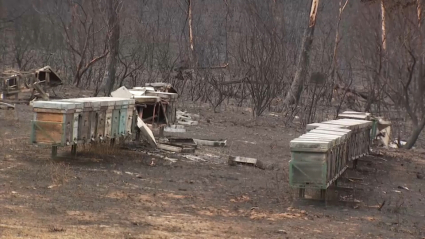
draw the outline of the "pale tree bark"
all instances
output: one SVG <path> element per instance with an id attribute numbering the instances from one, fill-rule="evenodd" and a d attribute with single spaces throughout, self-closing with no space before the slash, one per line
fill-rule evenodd
<path id="1" fill-rule="evenodd" d="M 188 20 L 189 36 L 190 54 L 189 53 L 191 69 L 196 67 L 196 64 L 194 48 L 193 30 L 192 25 L 192 0 L 188 0 Z"/>
<path id="2" fill-rule="evenodd" d="M 340 0 L 339 5 L 339 12 L 337 22 L 336 30 L 334 47 L 333 52 L 331 67 L 330 74 L 331 78 L 333 78 L 335 71 L 337 67 L 337 53 L 339 44 L 341 39 L 340 36 L 339 32 L 340 28 L 340 24 L 342 19 L 342 14 L 344 11 L 349 1 L 350 0 L 345 0 L 345 2 L 346 3 L 342 4 L 342 0 Z"/>
<path id="3" fill-rule="evenodd" d="M 118 0 L 107 0 L 108 23 L 109 31 L 109 35 L 108 44 L 109 54 L 107 57 L 107 65 L 104 78 L 105 84 L 105 95 L 109 96 L 111 93 L 115 84 L 116 72 L 117 59 L 119 51 L 120 28 L 119 19 L 119 14 L 122 3 Z"/>
<path id="4" fill-rule="evenodd" d="M 386 30 L 386 13 L 385 9 L 384 0 L 381 0 L 381 25 L 382 33 L 381 31 L 382 49 L 384 53 L 387 49 L 387 45 Z"/>
<path id="5" fill-rule="evenodd" d="M 424 99 L 423 93 L 425 90 L 424 79 L 423 81 L 424 73 L 423 68 L 424 60 L 423 41 L 422 26 L 422 22 L 423 0 L 417 0 L 417 22 L 418 32 L 419 40 L 418 38 L 419 46 L 419 58 L 418 67 L 419 73 L 418 71 L 417 86 L 417 90 L 416 99 L 420 102 L 418 103 L 421 107 L 423 104 L 423 97 Z"/>
<path id="6" fill-rule="evenodd" d="M 313 41 L 315 27 L 319 4 L 319 0 L 312 0 L 311 12 L 310 13 L 309 26 L 305 30 L 303 38 L 302 47 L 299 58 L 295 75 L 289 91 L 288 91 L 283 104 L 287 107 L 293 104 L 298 104 L 301 94 L 305 80 L 307 76 L 309 61 L 310 52 Z"/>

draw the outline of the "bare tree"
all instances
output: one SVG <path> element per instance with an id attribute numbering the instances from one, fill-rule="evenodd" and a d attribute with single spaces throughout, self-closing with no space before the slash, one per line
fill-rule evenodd
<path id="1" fill-rule="evenodd" d="M 108 25 L 108 27 L 110 30 L 108 34 L 108 44 L 107 44 L 109 52 L 107 56 L 107 67 L 105 71 L 105 95 L 109 96 L 112 91 L 115 84 L 117 62 L 119 51 L 120 30 L 119 13 L 122 6 L 122 2 L 118 0 L 107 0 Z"/>
<path id="2" fill-rule="evenodd" d="M 309 22 L 309 26 L 305 29 L 301 51 L 298 62 L 297 66 L 297 70 L 289 91 L 287 93 L 284 104 L 288 106 L 294 103 L 298 103 L 302 90 L 305 79 L 307 75 L 309 63 L 309 58 L 311 47 L 313 42 L 314 32 L 316 24 L 316 20 L 319 6 L 319 0 L 312 0 Z"/>
<path id="3" fill-rule="evenodd" d="M 60 25 L 63 32 L 66 44 L 69 49 L 70 59 L 73 65 L 72 69 L 73 73 L 73 82 L 76 86 L 80 86 L 82 78 L 87 71 L 99 61 L 106 57 L 109 52 L 106 42 L 106 37 L 103 41 L 104 47 L 99 47 L 95 37 L 100 36 L 105 27 L 97 26 L 95 16 L 99 14 L 96 13 L 98 6 L 92 2 L 89 4 L 84 5 L 80 4 L 76 1 L 70 1 L 71 22 L 65 19 L 67 13 L 63 11 L 64 6 L 59 3 L 55 5 L 54 13 L 59 20 Z M 102 51 L 95 55 L 98 48 Z"/>

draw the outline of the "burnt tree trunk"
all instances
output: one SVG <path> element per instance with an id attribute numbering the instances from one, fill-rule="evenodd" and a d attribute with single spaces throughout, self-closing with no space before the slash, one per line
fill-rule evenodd
<path id="1" fill-rule="evenodd" d="M 116 74 L 117 56 L 118 58 L 119 44 L 120 32 L 119 15 L 120 5 L 118 0 L 107 0 L 108 24 L 109 30 L 109 34 L 108 45 L 109 53 L 107 57 L 107 65 L 105 73 L 105 96 L 109 96 L 113 89 L 115 82 Z"/>
<path id="2" fill-rule="evenodd" d="M 310 51 L 313 41 L 315 26 L 318 8 L 319 0 L 312 0 L 312 3 L 310 15 L 309 26 L 305 30 L 303 37 L 302 47 L 299 59 L 298 61 L 296 73 L 290 88 L 285 98 L 284 104 L 287 106 L 298 103 L 300 98 L 304 83 L 307 76 L 309 61 Z"/>
<path id="3" fill-rule="evenodd" d="M 422 47 L 423 40 L 423 36 L 421 31 L 422 25 L 422 0 L 417 0 L 417 24 L 419 36 L 419 53 L 420 53 L 418 65 L 419 70 L 418 75 L 416 79 L 417 81 L 415 99 L 417 105 L 420 110 L 422 115 L 422 119 L 419 124 L 416 119 L 413 123 L 414 123 L 413 131 L 409 138 L 404 146 L 407 149 L 411 149 L 414 145 L 425 126 L 424 110 L 423 97 L 425 89 L 424 90 L 423 75 L 423 63 L 424 65 L 423 56 L 423 45 Z"/>
<path id="4" fill-rule="evenodd" d="M 412 133 L 403 148 L 410 149 L 413 147 L 422 131 L 425 126 L 425 119 L 421 119 L 423 120 L 417 125 L 415 125 Z"/>

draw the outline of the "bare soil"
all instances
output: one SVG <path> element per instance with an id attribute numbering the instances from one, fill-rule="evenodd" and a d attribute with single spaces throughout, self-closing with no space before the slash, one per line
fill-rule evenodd
<path id="1" fill-rule="evenodd" d="M 142 152 L 137 149 L 131 150 L 108 148 L 80 150 L 76 159 L 70 156 L 56 160 L 50 159 L 50 148 L 29 144 L 30 124 L 32 110 L 30 106 L 18 105 L 15 111 L 0 110 L 0 238 L 425 238 L 425 178 L 425 155 L 420 152 L 395 150 L 382 152 L 384 156 L 368 156 L 359 161 L 358 169 L 349 169 L 340 181 L 339 186 L 352 189 L 329 190 L 330 199 L 327 203 L 314 200 L 300 200 L 295 197 L 296 193 L 288 184 L 289 141 L 300 134 L 296 129 L 284 127 L 280 116 L 266 115 L 254 121 L 249 119 L 250 113 L 241 109 L 229 109 L 222 113 L 213 113 L 204 107 L 186 107 L 189 111 L 202 114 L 199 126 L 187 127 L 188 132 L 182 135 L 197 138 L 228 139 L 228 148 L 202 147 L 197 150 L 195 159 L 181 159 L 174 163 Z M 244 165 L 232 166 L 227 165 L 228 155 L 251 157 L 262 160 L 266 166 L 265 170 Z M 66 155 L 71 149 L 64 148 L 59 151 Z M 341 203 L 338 198 L 350 201 Z M 169 158 L 178 157 L 170 154 Z"/>

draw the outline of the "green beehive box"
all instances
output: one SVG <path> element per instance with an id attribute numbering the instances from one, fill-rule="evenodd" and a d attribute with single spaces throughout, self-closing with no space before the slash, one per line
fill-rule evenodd
<path id="1" fill-rule="evenodd" d="M 292 187 L 303 188 L 309 188 L 326 189 L 329 180 L 331 159 L 330 151 L 333 147 L 334 143 L 332 139 L 323 140 L 313 139 L 298 139 L 292 140 L 290 144 L 291 150 L 290 173 L 290 184 Z"/>
<path id="2" fill-rule="evenodd" d="M 130 100 L 124 100 L 119 112 L 119 120 L 118 131 L 119 137 L 121 137 L 126 136 L 126 132 L 127 118 L 128 120 L 127 115 L 128 111 L 129 103 Z"/>

